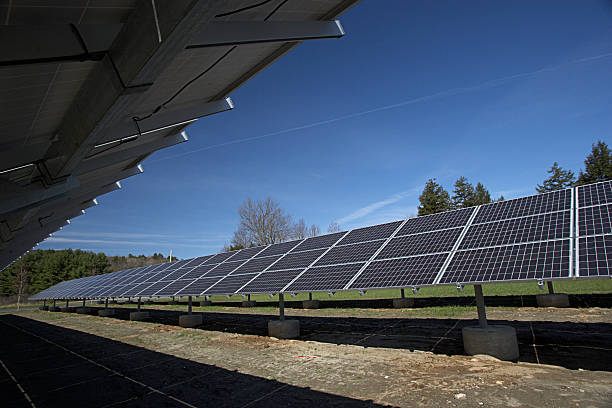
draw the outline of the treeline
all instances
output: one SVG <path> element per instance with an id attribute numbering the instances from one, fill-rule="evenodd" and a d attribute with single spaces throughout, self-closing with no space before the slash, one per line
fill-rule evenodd
<path id="1" fill-rule="evenodd" d="M 67 249 L 68 250 L 33 250 L 24 255 L 18 260 L 0 272 L 0 296 L 6 296 L 18 294 L 31 294 L 39 292 L 62 281 L 117 271 L 137 267 L 167 262 L 169 257 L 156 253 L 151 256 L 140 255 L 136 256 L 131 254 L 127 256 L 108 256 L 103 253 L 96 253 L 88 251 Z"/>

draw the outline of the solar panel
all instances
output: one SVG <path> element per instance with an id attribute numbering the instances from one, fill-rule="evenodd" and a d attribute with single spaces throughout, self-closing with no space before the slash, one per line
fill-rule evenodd
<path id="1" fill-rule="evenodd" d="M 244 275 L 233 275 L 227 276 L 221 280 L 213 286 L 209 288 L 201 294 L 211 295 L 212 294 L 231 294 L 237 291 L 246 284 L 257 275 L 255 274 L 246 274 Z"/>
<path id="2" fill-rule="evenodd" d="M 289 269 L 304 268 L 308 266 L 313 262 L 327 250 L 324 249 L 320 249 L 316 250 L 312 250 L 304 252 L 297 252 L 288 254 L 272 266 L 269 270 L 278 270 Z"/>
<path id="3" fill-rule="evenodd" d="M 194 281 L 190 284 L 185 287 L 178 292 L 177 295 L 186 296 L 188 295 L 197 296 L 203 293 L 210 287 L 220 280 L 222 278 L 218 277 L 208 278 L 204 277 Z"/>
<path id="4" fill-rule="evenodd" d="M 357 263 L 352 264 L 325 266 L 308 269 L 297 279 L 286 288 L 285 292 L 320 291 L 329 291 L 342 290 L 350 280 L 360 269 L 365 263 Z"/>
<path id="5" fill-rule="evenodd" d="M 328 248 L 339 240 L 347 232 L 340 232 L 309 238 L 303 241 L 296 250 L 300 251 L 304 251 L 313 249 Z"/>
<path id="6" fill-rule="evenodd" d="M 362 243 L 340 246 L 336 246 L 330 250 L 316 262 L 313 266 L 319 266 L 335 264 L 350 263 L 361 262 L 369 260 L 385 241 L 380 240 L 378 241 L 373 241 Z"/>
<path id="7" fill-rule="evenodd" d="M 239 261 L 235 262 L 227 262 L 219 264 L 214 268 L 209 271 L 204 275 L 208 277 L 219 276 L 224 276 L 228 274 L 241 265 L 245 261 Z"/>
<path id="8" fill-rule="evenodd" d="M 349 287 L 353 289 L 366 289 L 390 287 L 398 287 L 415 286 L 432 285 L 448 254 L 432 254 L 434 255 L 417 256 L 386 260 L 374 261 L 369 265 Z"/>
<path id="9" fill-rule="evenodd" d="M 237 274 L 258 272 L 262 271 L 271 265 L 279 259 L 282 255 L 276 255 L 260 258 L 254 258 L 241 265 L 240 267 L 231 273 L 232 275 Z"/>
<path id="10" fill-rule="evenodd" d="M 393 238 L 376 257 L 376 259 L 382 259 L 403 257 L 416 255 L 442 252 L 446 252 L 450 251 L 464 228 L 453 228 L 453 229 L 430 232 Z"/>
<path id="11" fill-rule="evenodd" d="M 586 236 L 604 234 L 612 234 L 612 204 L 600 205 L 578 209 L 578 230 L 581 236 Z"/>
<path id="12" fill-rule="evenodd" d="M 583 186 L 577 187 L 577 197 L 580 207 L 586 207 L 603 204 L 612 203 L 612 180 Z"/>
<path id="13" fill-rule="evenodd" d="M 602 235 L 598 236 L 579 238 L 578 269 L 581 277 L 588 277 L 609 276 L 612 272 L 612 235 Z"/>
<path id="14" fill-rule="evenodd" d="M 240 293 L 275 293 L 280 291 L 289 283 L 301 273 L 303 269 L 293 269 L 281 271 L 265 272 L 260 274 L 238 291 Z"/>
<path id="15" fill-rule="evenodd" d="M 570 246 L 569 239 L 504 246 L 480 249 L 460 251 L 455 254 L 439 283 L 462 283 L 485 282 L 529 280 L 570 277 Z"/>
<path id="16" fill-rule="evenodd" d="M 290 241 L 282 243 L 275 244 L 268 246 L 265 250 L 258 254 L 258 257 L 263 257 L 273 255 L 278 255 L 283 254 L 287 252 L 300 243 L 302 241 Z"/>
<path id="17" fill-rule="evenodd" d="M 239 251 L 232 257 L 232 261 L 247 260 L 255 256 L 266 248 L 265 246 L 259 246 L 261 247 L 256 247 L 245 249 L 243 249 Z"/>
<path id="18" fill-rule="evenodd" d="M 395 222 L 356 229 L 349 232 L 338 244 L 342 245 L 354 243 L 388 238 L 397 228 L 401 225 L 402 221 L 397 221 Z"/>
<path id="19" fill-rule="evenodd" d="M 158 289 L 156 290 L 148 290 L 146 295 L 154 296 L 152 295 L 161 296 L 173 296 L 180 291 L 190 284 L 194 282 L 194 279 L 189 280 L 185 280 L 181 279 L 182 280 L 178 280 L 171 282 L 164 282 L 165 286 L 158 288 L 148 288 L 151 289 Z"/>
<path id="20" fill-rule="evenodd" d="M 514 218 L 563 210 L 569 210 L 571 207 L 571 189 L 567 189 L 549 193 L 526 197 L 483 205 L 479 208 L 478 213 L 473 223 L 477 223 Z"/>
<path id="21" fill-rule="evenodd" d="M 474 211 L 474 208 L 465 208 L 467 209 L 462 209 L 435 214 L 417 217 L 408 219 L 404 225 L 396 235 L 397 237 L 401 236 L 445 229 L 449 229 L 466 225 L 470 217 Z"/>

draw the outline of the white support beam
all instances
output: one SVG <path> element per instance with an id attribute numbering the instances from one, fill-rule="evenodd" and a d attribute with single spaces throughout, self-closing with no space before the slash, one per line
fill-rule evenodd
<path id="1" fill-rule="evenodd" d="M 72 176 L 65 181 L 51 186 L 47 188 L 33 184 L 27 187 L 21 187 L 16 191 L 11 191 L 10 194 L 5 194 L 7 197 L 0 202 L 0 219 L 6 218 L 8 215 L 20 210 L 24 210 L 32 206 L 37 205 L 46 201 L 51 200 L 59 196 L 68 194 L 72 190 L 79 186 L 79 182 L 76 177 Z M 10 187 L 3 183 L 0 187 L 0 194 L 2 190 Z"/>
<path id="2" fill-rule="evenodd" d="M 67 24 L 29 26 L 25 25 L 0 25 L 0 66 L 7 66 L 40 63 L 71 61 L 100 60 L 100 53 L 106 53 L 110 48 L 115 38 L 122 28 L 122 24 L 85 24 L 72 26 Z M 81 37 L 84 43 L 81 43 Z"/>
<path id="3" fill-rule="evenodd" d="M 273 42 L 292 42 L 319 39 L 338 38 L 344 36 L 344 31 L 339 21 L 229 21 L 211 22 L 195 37 L 187 49 L 207 47 L 223 46 Z"/>
<path id="4" fill-rule="evenodd" d="M 130 149 L 128 143 L 123 150 L 117 149 L 116 151 L 110 150 L 106 153 L 95 156 L 83 161 L 75 171 L 78 174 L 83 174 L 131 159 L 135 160 L 161 149 L 185 142 L 188 138 L 184 131 L 179 134 L 166 137 L 149 143 L 138 145 Z"/>
<path id="5" fill-rule="evenodd" d="M 206 102 L 199 101 L 186 104 L 179 104 L 171 105 L 152 116 L 139 122 L 140 131 L 142 135 L 189 123 L 203 117 L 233 109 L 234 105 L 230 97 L 221 100 Z M 133 138 L 138 135 L 136 126 L 134 122 L 131 118 L 127 118 L 128 120 L 114 125 L 103 130 L 102 134 L 95 148 L 103 148 L 113 143 L 118 143 L 125 139 Z M 146 116 L 143 112 L 142 116 Z"/>

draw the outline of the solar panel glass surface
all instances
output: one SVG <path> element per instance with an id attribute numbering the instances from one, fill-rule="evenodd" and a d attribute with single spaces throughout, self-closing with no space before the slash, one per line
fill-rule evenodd
<path id="1" fill-rule="evenodd" d="M 392 222 L 363 228 L 355 229 L 348 233 L 342 240 L 338 242 L 338 245 L 342 245 L 373 240 L 383 239 L 387 238 L 401 225 L 402 221 Z"/>
<path id="2" fill-rule="evenodd" d="M 197 296 L 203 293 L 210 287 L 223 278 L 221 277 L 214 277 L 212 278 L 202 278 L 195 280 L 190 284 L 181 289 L 177 294 L 183 296 L 188 295 Z"/>
<path id="3" fill-rule="evenodd" d="M 246 274 L 244 275 L 240 275 L 228 276 L 221 280 L 216 284 L 206 290 L 203 294 L 209 295 L 210 294 L 232 294 L 238 290 L 256 276 L 256 274 Z"/>
<path id="4" fill-rule="evenodd" d="M 578 200 L 580 207 L 584 207 L 603 204 L 612 203 L 612 181 L 604 181 L 606 182 L 597 183 L 578 187 L 577 190 Z"/>
<path id="5" fill-rule="evenodd" d="M 311 268 L 307 270 L 288 287 L 284 292 L 317 291 L 329 291 L 342 290 L 350 280 L 360 269 L 365 263 L 357 263 L 355 264 L 350 264 L 326 266 Z"/>
<path id="6" fill-rule="evenodd" d="M 313 262 L 321 255 L 325 252 L 325 249 L 319 249 L 303 252 L 297 252 L 288 254 L 273 265 L 269 270 L 278 270 L 289 269 L 304 268 L 308 266 Z"/>
<path id="7" fill-rule="evenodd" d="M 392 287 L 419 286 L 424 285 L 432 285 L 448 254 L 435 254 L 431 255 L 417 256 L 404 258 L 375 261 L 371 262 L 367 267 L 349 287 L 353 289 L 362 289 Z"/>
<path id="8" fill-rule="evenodd" d="M 258 272 L 262 272 L 263 270 L 271 265 L 283 255 L 277 255 L 260 258 L 254 258 L 248 261 L 230 274 L 237 274 Z"/>
<path id="9" fill-rule="evenodd" d="M 408 219 L 396 235 L 396 237 L 406 235 L 453 228 L 466 225 L 475 208 L 465 208 L 467 209 L 462 209 L 424 216 L 417 217 Z"/>
<path id="10" fill-rule="evenodd" d="M 376 259 L 384 259 L 409 256 L 441 252 L 446 252 L 450 251 L 464 229 L 462 227 L 447 230 L 443 230 L 399 237 L 394 238 L 390 240 L 381 252 L 377 255 Z"/>
<path id="11" fill-rule="evenodd" d="M 360 262 L 369 260 L 385 241 L 383 240 L 379 240 L 377 241 L 373 241 L 362 243 L 340 246 L 336 246 L 328 251 L 323 257 L 316 262 L 313 266 L 318 266 L 335 264 Z"/>
<path id="12" fill-rule="evenodd" d="M 544 194 L 535 195 L 511 200 L 487 204 L 480 207 L 473 223 L 478 223 L 499 220 L 514 218 L 563 210 L 569 210 L 571 206 L 571 189 L 567 189 Z"/>
<path id="13" fill-rule="evenodd" d="M 286 286 L 290 282 L 301 273 L 303 269 L 295 269 L 291 270 L 268 272 L 263 272 L 238 292 L 247 294 L 252 293 L 267 293 L 269 294 L 278 292 Z"/>
<path id="14" fill-rule="evenodd" d="M 612 275 L 612 235 L 605 235 L 603 236 L 596 236 L 579 238 L 578 272 L 580 277 L 587 277 L 608 276 Z"/>

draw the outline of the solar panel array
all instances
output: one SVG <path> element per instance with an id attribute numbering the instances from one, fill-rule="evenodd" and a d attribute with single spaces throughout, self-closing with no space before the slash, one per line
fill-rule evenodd
<path id="1" fill-rule="evenodd" d="M 612 263 L 612 181 L 462 209 L 299 240 L 138 268 L 62 282 L 32 297 L 37 299 L 185 296 L 356 290 L 450 284 L 476 283 L 609 276 Z"/>

